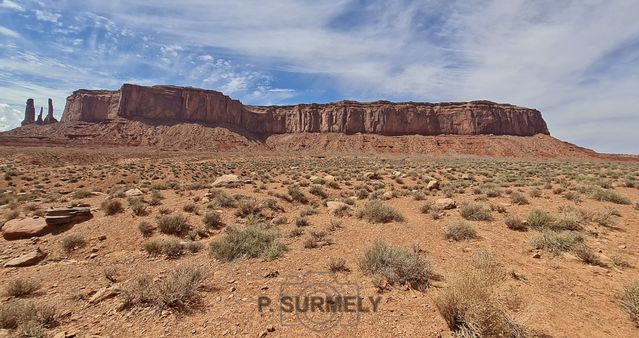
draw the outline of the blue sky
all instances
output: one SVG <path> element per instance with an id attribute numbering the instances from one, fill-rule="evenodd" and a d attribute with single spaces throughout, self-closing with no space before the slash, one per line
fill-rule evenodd
<path id="1" fill-rule="evenodd" d="M 75 89 L 117 89 L 122 83 L 187 85 L 218 90 L 247 104 L 282 104 L 337 101 L 343 99 L 367 100 L 456 101 L 483 99 L 541 109 L 554 137 L 604 152 L 639 154 L 639 1 L 492 0 L 480 1 L 308 1 L 124 0 L 0 0 L 0 131 L 20 125 L 26 99 L 32 97 L 40 107 L 52 96 L 59 117 L 66 98 Z"/>

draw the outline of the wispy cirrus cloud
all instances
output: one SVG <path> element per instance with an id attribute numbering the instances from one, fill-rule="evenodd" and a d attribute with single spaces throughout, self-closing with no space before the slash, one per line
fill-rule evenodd
<path id="1" fill-rule="evenodd" d="M 18 13 L 14 2 L 4 0 L 0 9 L 3 25 L 23 38 L 10 48 L 0 48 L 0 88 L 10 88 L 12 79 L 19 83 L 37 83 L 43 87 L 61 89 L 67 93 L 78 87 L 116 87 L 123 81 L 184 84 L 217 89 L 251 104 L 291 103 L 301 101 L 327 101 L 345 98 L 364 100 L 381 99 L 438 101 L 486 99 L 532 107 L 542 110 L 554 136 L 601 151 L 639 153 L 632 131 L 638 127 L 636 94 L 639 90 L 639 21 L 635 18 L 639 5 L 637 1 L 527 1 L 523 0 L 459 1 L 295 1 L 291 0 L 230 2 L 210 0 L 157 1 L 45 0 L 20 2 Z M 38 12 L 55 14 L 55 20 L 37 21 Z M 0 94 L 0 103 L 10 100 L 7 94 Z M 34 59 L 25 61 L 25 55 L 32 55 Z"/>

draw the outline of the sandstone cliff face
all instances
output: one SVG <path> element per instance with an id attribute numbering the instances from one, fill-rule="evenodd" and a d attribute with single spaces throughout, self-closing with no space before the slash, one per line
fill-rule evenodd
<path id="1" fill-rule="evenodd" d="M 528 136 L 538 134 L 549 134 L 546 124 L 539 111 L 505 104 L 498 104 L 486 101 L 476 101 L 464 103 L 394 103 L 383 101 L 364 103 L 348 101 L 326 104 L 305 104 L 290 106 L 247 106 L 216 91 L 170 86 L 147 87 L 125 84 L 120 91 L 77 91 L 68 98 L 62 122 L 75 121 L 96 122 L 118 118 L 150 120 L 165 120 L 229 125 L 259 134 L 310 133 L 326 133 L 331 132 L 353 134 L 358 133 L 392 135 L 437 135 L 444 134 L 475 135 L 486 134 Z"/>

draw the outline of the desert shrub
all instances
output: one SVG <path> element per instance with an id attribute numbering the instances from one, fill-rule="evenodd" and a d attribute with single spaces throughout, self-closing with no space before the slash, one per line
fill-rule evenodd
<path id="1" fill-rule="evenodd" d="M 333 219 L 329 222 L 328 231 L 333 232 L 343 227 L 343 223 L 341 221 Z"/>
<path id="2" fill-rule="evenodd" d="M 534 198 L 538 198 L 542 196 L 542 191 L 539 189 L 535 188 L 529 192 L 529 195 Z"/>
<path id="3" fill-rule="evenodd" d="M 17 218 L 20 216 L 20 212 L 17 210 L 9 210 L 6 214 L 5 212 L 4 219 L 5 221 L 9 221 Z"/>
<path id="4" fill-rule="evenodd" d="M 577 245 L 572 251 L 581 261 L 585 263 L 590 265 L 605 266 L 605 265 L 600 259 L 594 251 L 584 243 L 580 244 L 582 245 Z"/>
<path id="5" fill-rule="evenodd" d="M 138 198 L 129 198 L 128 201 L 129 206 L 131 209 L 134 215 L 139 216 L 143 216 L 147 214 L 146 207 L 146 206 L 142 198 L 136 197 Z"/>
<path id="6" fill-rule="evenodd" d="M 328 195 L 324 191 L 321 185 L 312 185 L 308 192 L 319 197 L 323 198 L 327 198 Z"/>
<path id="7" fill-rule="evenodd" d="M 73 199 L 82 199 L 90 197 L 94 195 L 94 194 L 88 191 L 82 190 L 78 190 L 71 195 Z"/>
<path id="8" fill-rule="evenodd" d="M 290 186 L 288 189 L 288 193 L 291 197 L 293 201 L 304 204 L 308 203 L 308 199 L 307 198 L 301 191 L 298 186 Z"/>
<path id="9" fill-rule="evenodd" d="M 331 258 L 329 261 L 328 266 L 330 271 L 334 273 L 341 272 L 347 272 L 351 270 L 347 267 L 346 262 L 344 258 Z"/>
<path id="10" fill-rule="evenodd" d="M 204 244 L 200 242 L 194 241 L 190 240 L 192 241 L 188 241 L 183 245 L 185 249 L 189 251 L 190 252 L 195 253 L 199 252 L 204 248 Z"/>
<path id="11" fill-rule="evenodd" d="M 184 251 L 184 246 L 179 239 L 172 237 L 165 238 L 153 238 L 144 243 L 144 250 L 148 252 L 149 254 L 154 256 L 158 255 L 163 254 L 170 258 L 176 258 L 182 255 Z"/>
<path id="12" fill-rule="evenodd" d="M 451 224 L 444 230 L 446 238 L 451 239 L 457 241 L 473 239 L 477 238 L 477 232 L 474 227 L 470 224 L 462 221 Z"/>
<path id="13" fill-rule="evenodd" d="M 382 279 L 387 283 L 393 285 L 406 285 L 419 290 L 426 288 L 431 280 L 434 276 L 429 263 L 423 259 L 414 251 L 400 247 L 392 246 L 378 240 L 373 246 L 366 251 L 363 258 L 360 262 L 360 267 L 365 274 Z"/>
<path id="14" fill-rule="evenodd" d="M 162 233 L 169 234 L 177 235 L 182 233 L 188 229 L 189 227 L 187 220 L 184 216 L 179 214 L 173 215 L 162 215 L 157 217 L 156 221 L 159 229 Z"/>
<path id="15" fill-rule="evenodd" d="M 143 221 L 138 224 L 138 229 L 141 234 L 145 237 L 149 237 L 153 234 L 154 228 L 149 222 Z"/>
<path id="16" fill-rule="evenodd" d="M 237 207 L 238 203 L 236 199 L 222 190 L 214 190 L 211 192 L 214 197 L 213 198 L 214 203 L 215 203 L 221 207 L 226 208 L 233 208 Z"/>
<path id="17" fill-rule="evenodd" d="M 387 223 L 395 221 L 402 222 L 406 219 L 397 210 L 392 207 L 387 205 L 380 201 L 371 201 L 365 205 L 364 209 L 360 212 L 359 217 L 367 220 L 373 223 Z"/>
<path id="18" fill-rule="evenodd" d="M 530 227 L 541 229 L 541 228 L 550 227 L 555 221 L 555 217 L 549 213 L 545 211 L 538 209 L 533 209 L 528 213 L 527 218 L 528 223 Z"/>
<path id="19" fill-rule="evenodd" d="M 611 202 L 617 204 L 622 204 L 627 205 L 631 204 L 630 199 L 620 194 L 614 190 L 602 189 L 597 189 L 592 192 L 592 198 L 599 201 L 604 201 Z"/>
<path id="20" fill-rule="evenodd" d="M 635 325 L 639 326 L 639 282 L 635 281 L 635 282 L 625 287 L 621 296 L 621 305 L 624 310 L 629 314 L 631 319 L 635 324 Z"/>
<path id="21" fill-rule="evenodd" d="M 465 219 L 475 221 L 488 221 L 492 220 L 491 210 L 479 204 L 470 202 L 469 203 L 465 203 L 461 205 L 460 210 L 461 216 Z"/>
<path id="22" fill-rule="evenodd" d="M 557 232 L 549 230 L 543 230 L 540 234 L 533 238 L 532 243 L 535 248 L 545 250 L 554 254 L 558 254 L 571 251 L 584 242 L 583 236 L 575 232 L 569 231 Z"/>
<path id="23" fill-rule="evenodd" d="M 224 226 L 221 215 L 220 213 L 214 211 L 210 211 L 205 214 L 203 218 L 203 222 L 204 224 L 207 228 L 218 229 Z"/>
<path id="24" fill-rule="evenodd" d="M 279 242 L 277 233 L 262 224 L 256 224 L 241 230 L 233 226 L 228 227 L 226 232 L 222 238 L 212 241 L 210 245 L 210 252 L 213 257 L 223 261 L 231 261 L 245 257 L 248 258 L 256 258 L 260 257 L 266 260 L 271 260 L 276 258 L 286 250 L 286 246 Z"/>
<path id="25" fill-rule="evenodd" d="M 43 329 L 53 327 L 56 323 L 56 311 L 54 307 L 47 305 L 40 305 L 36 306 L 34 302 L 21 300 L 12 302 L 0 303 L 0 329 L 16 329 L 16 335 L 22 337 L 44 337 Z"/>
<path id="26" fill-rule="evenodd" d="M 295 222 L 296 226 L 299 227 L 303 227 L 310 226 L 310 221 L 305 217 L 296 217 Z"/>
<path id="27" fill-rule="evenodd" d="M 317 248 L 322 246 L 329 245 L 332 243 L 330 241 L 327 237 L 327 233 L 323 231 L 311 231 L 308 238 L 306 239 L 304 243 L 304 247 L 308 249 L 313 248 Z"/>
<path id="28" fill-rule="evenodd" d="M 290 231 L 292 232 L 289 233 L 289 237 L 294 238 L 302 236 L 304 234 L 304 230 L 303 230 L 300 228 L 296 228 Z"/>
<path id="29" fill-rule="evenodd" d="M 520 205 L 524 205 L 529 204 L 529 202 L 526 197 L 522 194 L 518 192 L 514 192 L 510 195 L 510 199 L 511 203 Z"/>
<path id="30" fill-rule="evenodd" d="M 9 297 L 25 297 L 31 295 L 40 288 L 40 283 L 32 279 L 24 278 L 18 277 L 20 278 L 13 279 L 8 282 L 4 289 L 4 294 Z"/>
<path id="31" fill-rule="evenodd" d="M 154 279 L 149 276 L 144 276 L 135 280 L 125 287 L 123 291 L 124 303 L 125 307 L 128 308 L 139 306 L 153 306 L 161 309 L 170 308 L 180 311 L 186 311 L 199 303 L 201 299 L 197 291 L 201 286 L 207 274 L 202 268 L 186 266 L 187 267 L 179 267 L 174 271 L 165 279 Z"/>
<path id="32" fill-rule="evenodd" d="M 106 215 L 114 215 L 118 213 L 120 213 L 124 210 L 123 207 L 121 200 L 117 199 L 107 199 L 101 203 L 101 207 L 104 211 Z"/>
<path id="33" fill-rule="evenodd" d="M 436 307 L 452 331 L 459 337 L 527 337 L 527 329 L 513 320 L 500 301 L 496 292 L 496 288 L 504 278 L 499 266 L 492 258 L 486 257 L 475 258 L 473 266 L 466 268 L 450 281 L 449 286 L 435 298 Z"/>
<path id="34" fill-rule="evenodd" d="M 506 217 L 504 222 L 509 229 L 517 231 L 527 231 L 528 227 L 526 223 L 520 217 L 511 215 Z"/>
<path id="35" fill-rule="evenodd" d="M 581 230 L 582 228 L 581 224 L 580 224 L 583 220 L 583 216 L 578 212 L 574 210 L 570 210 L 565 212 L 560 213 L 558 217 L 554 218 L 554 222 L 550 223 L 549 227 L 554 230 Z"/>
<path id="36" fill-rule="evenodd" d="M 190 202 L 186 204 L 182 208 L 184 212 L 193 213 L 197 213 L 197 209 L 198 209 L 196 204 L 192 202 Z"/>
<path id="37" fill-rule="evenodd" d="M 64 250 L 64 251 L 69 252 L 76 250 L 85 246 L 86 245 L 86 241 L 82 236 L 78 235 L 67 235 L 61 240 L 61 244 Z"/>
<path id="38" fill-rule="evenodd" d="M 259 215 L 261 211 L 261 207 L 258 202 L 254 199 L 244 199 L 239 202 L 239 204 L 237 210 L 235 211 L 235 215 L 239 217 L 246 217 L 249 215 Z"/>

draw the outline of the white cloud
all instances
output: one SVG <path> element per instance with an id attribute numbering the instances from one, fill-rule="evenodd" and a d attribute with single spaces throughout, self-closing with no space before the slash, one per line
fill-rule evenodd
<path id="1" fill-rule="evenodd" d="M 25 9 L 20 5 L 18 4 L 13 1 L 9 0 L 2 0 L 4 1 L 0 2 L 0 8 L 5 8 L 14 10 L 22 12 Z"/>
<path id="2" fill-rule="evenodd" d="M 18 33 L 12 30 L 2 26 L 0 26 L 0 35 L 4 35 L 15 38 L 19 38 L 20 36 Z"/>
<path id="3" fill-rule="evenodd" d="M 57 23 L 59 19 L 60 19 L 62 15 L 55 13 L 42 10 L 35 10 L 35 14 L 37 19 L 41 21 L 49 22 L 53 23 Z"/>
<path id="4" fill-rule="evenodd" d="M 6 130 L 14 128 L 18 126 L 20 122 L 24 115 L 17 110 L 8 105 L 9 104 L 0 103 L 0 130 Z"/>

